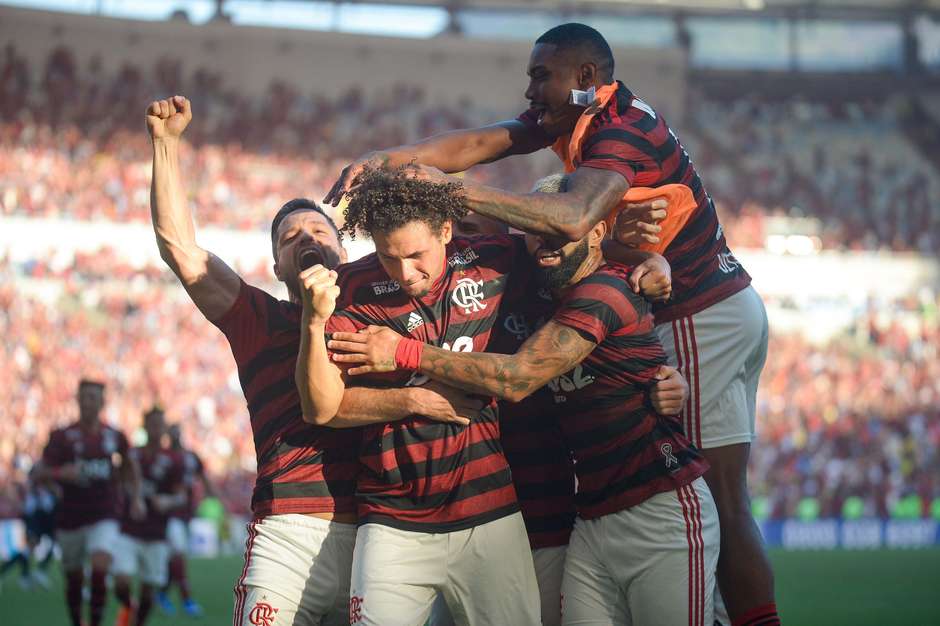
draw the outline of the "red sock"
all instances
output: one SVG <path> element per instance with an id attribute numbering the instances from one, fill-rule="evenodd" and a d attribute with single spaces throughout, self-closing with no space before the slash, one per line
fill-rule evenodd
<path id="1" fill-rule="evenodd" d="M 770 603 L 752 609 L 743 614 L 732 619 L 732 626 L 780 626 L 781 622 L 777 610 L 776 603 Z"/>
<path id="2" fill-rule="evenodd" d="M 90 622 L 91 626 L 100 626 L 104 610 L 107 593 L 106 580 L 106 571 L 101 571 L 93 570 L 91 582 L 90 615 Z"/>
<path id="3" fill-rule="evenodd" d="M 184 556 L 180 554 L 176 554 L 171 558 L 170 565 L 170 577 L 179 587 L 181 596 L 184 601 L 189 601 L 190 597 L 190 591 L 186 571 L 186 566 Z"/>
<path id="4" fill-rule="evenodd" d="M 67 572 L 66 577 L 66 597 L 69 616 L 73 626 L 81 626 L 82 600 L 83 573 L 80 569 L 76 571 Z"/>

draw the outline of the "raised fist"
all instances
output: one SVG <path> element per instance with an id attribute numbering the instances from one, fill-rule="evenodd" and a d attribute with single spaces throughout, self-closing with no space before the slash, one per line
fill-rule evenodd
<path id="1" fill-rule="evenodd" d="M 152 139 L 179 138 L 191 120 L 192 114 L 190 101 L 183 96 L 175 96 L 168 99 L 152 102 L 146 112 L 146 123 Z"/>

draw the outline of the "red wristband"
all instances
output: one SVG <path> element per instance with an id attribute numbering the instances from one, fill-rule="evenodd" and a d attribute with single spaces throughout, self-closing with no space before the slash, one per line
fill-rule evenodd
<path id="1" fill-rule="evenodd" d="M 399 369 L 417 371 L 420 367 L 421 358 L 423 351 L 424 343 L 410 338 L 402 338 L 397 346 L 395 355 L 396 367 Z"/>

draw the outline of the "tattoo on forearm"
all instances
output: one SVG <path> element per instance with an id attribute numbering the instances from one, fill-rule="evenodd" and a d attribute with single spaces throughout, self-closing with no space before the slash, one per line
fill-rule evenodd
<path id="1" fill-rule="evenodd" d="M 569 328 L 555 324 L 551 332 L 538 332 L 513 355 L 456 352 L 430 347 L 425 348 L 421 364 L 422 372 L 442 382 L 477 393 L 505 398 L 522 397 L 531 394 L 554 377 L 569 371 L 588 355 L 595 345 Z"/>

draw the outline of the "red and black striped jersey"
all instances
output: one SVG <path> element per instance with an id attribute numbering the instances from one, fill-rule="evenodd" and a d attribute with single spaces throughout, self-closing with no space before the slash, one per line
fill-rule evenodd
<path id="1" fill-rule="evenodd" d="M 668 303 L 654 305 L 655 321 L 659 324 L 696 313 L 738 292 L 750 283 L 750 277 L 729 249 L 713 203 L 688 154 L 664 118 L 618 81 L 616 91 L 601 111 L 594 115 L 583 136 L 580 157 L 573 165 L 608 170 L 621 174 L 632 187 L 654 188 L 672 184 L 683 184 L 691 190 L 697 205 L 688 220 L 663 253 L 672 268 L 673 295 Z M 545 133 L 538 127 L 535 114 L 530 109 L 517 118 L 535 133 Z M 545 135 L 545 146 L 553 142 Z"/>
<path id="2" fill-rule="evenodd" d="M 355 513 L 355 487 L 358 464 L 357 452 L 361 434 L 360 429 L 332 429 L 304 423 L 294 376 L 300 341 L 301 305 L 278 300 L 261 290 L 243 282 L 238 296 L 231 309 L 214 323 L 228 339 L 237 366 L 240 383 L 246 399 L 257 459 L 257 476 L 252 499 L 252 511 L 256 517 L 290 513 Z"/>
<path id="3" fill-rule="evenodd" d="M 171 495 L 178 492 L 184 486 L 184 459 L 178 451 L 144 446 L 131 449 L 128 454 L 139 463 L 141 474 L 141 491 L 146 508 L 146 514 L 143 520 L 133 520 L 126 509 L 122 521 L 122 532 L 135 538 L 147 541 L 160 541 L 166 539 L 166 529 L 170 513 L 157 511 L 152 496 L 161 495 Z"/>
<path id="4" fill-rule="evenodd" d="M 512 477 L 532 549 L 567 545 L 576 517 L 575 494 L 575 475 L 571 454 L 556 419 L 554 403 L 548 401 L 544 394 L 535 394 L 518 403 L 499 402 L 501 441 L 512 473 Z M 535 329 L 532 321 L 544 312 L 551 314 L 551 302 L 538 302 L 538 297 L 524 285 L 511 286 L 513 297 L 505 301 L 492 340 L 486 351 L 507 354 L 514 354 Z"/>
<path id="5" fill-rule="evenodd" d="M 657 415 L 649 403 L 648 391 L 655 382 L 654 375 L 667 360 L 655 331 L 649 304 L 631 290 L 628 282 L 629 268 L 609 263 L 572 287 L 560 302 L 551 319 L 578 332 L 581 336 L 597 345 L 587 358 L 571 371 L 554 379 L 542 390 L 554 403 L 562 432 L 573 453 L 578 484 L 577 501 L 579 516 L 588 519 L 619 511 L 641 503 L 657 493 L 674 490 L 691 482 L 705 472 L 707 464 L 685 436 L 678 417 Z"/>
<path id="6" fill-rule="evenodd" d="M 119 488 L 115 460 L 116 454 L 125 459 L 128 451 L 128 442 L 123 433 L 104 424 L 94 430 L 85 430 L 77 422 L 67 427 L 53 431 L 43 454 L 43 463 L 52 468 L 74 463 L 78 465 L 79 477 L 76 482 L 61 481 L 62 496 L 57 513 L 56 526 L 63 529 L 74 529 L 105 519 L 118 519 L 118 501 Z"/>
<path id="7" fill-rule="evenodd" d="M 184 448 L 179 448 L 174 450 L 182 455 L 184 470 L 183 481 L 186 489 L 187 499 L 186 504 L 171 512 L 171 517 L 183 519 L 188 521 L 194 516 L 196 507 L 196 484 L 199 478 L 204 472 L 204 466 L 202 460 L 194 451 Z"/>
<path id="8" fill-rule="evenodd" d="M 399 421 L 365 427 L 360 454 L 361 467 L 357 491 L 360 523 L 377 523 L 415 532 L 446 532 L 473 527 L 519 511 L 509 468 L 502 450 L 495 401 L 467 426 L 443 424 L 416 415 Z M 525 244 L 519 239 L 503 236 L 472 238 L 455 238 L 447 247 L 444 271 L 425 296 L 412 298 L 403 292 L 396 281 L 390 280 L 375 254 L 340 267 L 338 282 L 341 294 L 327 331 L 356 331 L 368 325 L 384 325 L 405 336 L 454 351 L 483 351 L 488 343 L 508 281 L 510 270 L 517 266 L 527 269 Z M 426 376 L 397 372 L 390 376 L 371 377 L 362 383 L 396 386 L 424 384 Z"/>

